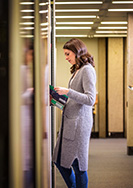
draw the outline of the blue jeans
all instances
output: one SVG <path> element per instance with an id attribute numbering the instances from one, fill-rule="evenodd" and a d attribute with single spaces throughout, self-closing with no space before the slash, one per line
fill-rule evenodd
<path id="1" fill-rule="evenodd" d="M 87 171 L 80 171 L 79 168 L 78 161 L 79 160 L 75 159 L 72 165 L 73 169 L 71 167 L 70 169 L 62 167 L 59 163 L 55 163 L 56 166 L 60 172 L 64 180 L 68 187 L 69 188 L 87 188 L 88 186 L 88 176 Z"/>

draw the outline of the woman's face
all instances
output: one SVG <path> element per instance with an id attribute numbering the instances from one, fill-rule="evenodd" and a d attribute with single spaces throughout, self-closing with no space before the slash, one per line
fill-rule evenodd
<path id="1" fill-rule="evenodd" d="M 66 60 L 72 65 L 76 64 L 75 57 L 75 53 L 70 50 L 66 49 L 64 49 L 64 52 Z"/>

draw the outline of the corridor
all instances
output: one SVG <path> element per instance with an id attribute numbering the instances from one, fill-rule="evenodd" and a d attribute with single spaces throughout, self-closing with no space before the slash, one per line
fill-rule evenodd
<path id="1" fill-rule="evenodd" d="M 127 155 L 127 147 L 126 139 L 91 139 L 90 144 L 90 149 L 89 168 L 88 172 L 89 176 L 89 188 L 132 188 L 133 186 L 133 156 L 131 156 Z M 57 171 L 57 181 L 56 188 L 64 188 L 66 187 L 59 173 Z"/>

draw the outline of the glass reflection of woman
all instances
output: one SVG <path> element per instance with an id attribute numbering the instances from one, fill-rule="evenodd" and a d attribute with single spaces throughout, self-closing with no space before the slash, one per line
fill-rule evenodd
<path id="1" fill-rule="evenodd" d="M 22 100 L 21 109 L 21 121 L 22 139 L 22 164 L 24 175 L 24 188 L 31 187 L 32 187 L 33 168 L 33 150 L 32 152 L 33 144 L 32 136 L 33 132 L 33 72 L 32 68 L 33 62 L 33 50 L 32 46 L 31 46 L 27 48 L 24 55 L 25 55 L 25 61 L 24 65 L 21 66 L 21 96 Z"/>
<path id="2" fill-rule="evenodd" d="M 55 87 L 56 92 L 61 95 L 66 94 L 69 98 L 69 99 L 63 111 L 62 124 L 59 136 L 55 147 L 53 156 L 53 160 L 57 168 L 58 168 L 68 187 L 69 188 L 88 188 L 88 174 L 87 176 L 88 163 L 89 143 L 92 126 L 93 125 L 92 108 L 95 102 L 96 94 L 95 83 L 96 85 L 96 76 L 94 68 L 94 61 L 92 56 L 88 52 L 86 47 L 82 41 L 74 38 L 65 43 L 63 47 L 65 56 L 67 61 L 72 65 L 71 70 L 72 76 L 69 82 L 69 88 L 59 87 Z"/>

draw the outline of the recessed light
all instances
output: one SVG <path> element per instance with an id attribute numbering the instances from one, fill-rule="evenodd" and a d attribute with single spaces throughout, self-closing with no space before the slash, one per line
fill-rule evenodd
<path id="1" fill-rule="evenodd" d="M 24 9 L 26 10 L 21 10 L 21 12 L 34 12 L 34 10 L 30 10 Z"/>
<path id="2" fill-rule="evenodd" d="M 122 12 L 126 12 L 133 11 L 133 9 L 108 9 L 108 11 L 117 12 L 117 11 L 120 12 L 121 11 Z"/>
<path id="3" fill-rule="evenodd" d="M 34 22 L 21 22 L 23 23 L 18 23 L 21 25 L 34 25 Z"/>
<path id="4" fill-rule="evenodd" d="M 33 2 L 20 2 L 21 5 L 33 5 L 35 3 Z"/>
<path id="5" fill-rule="evenodd" d="M 98 27 L 98 29 L 127 29 L 127 27 Z"/>
<path id="6" fill-rule="evenodd" d="M 127 31 L 96 31 L 96 33 L 117 33 L 115 34 L 120 33 L 127 33 Z"/>
<path id="7" fill-rule="evenodd" d="M 100 1 L 87 1 L 83 2 L 55 2 L 55 4 L 59 5 L 62 4 L 60 5 L 65 4 L 102 4 L 104 2 Z"/>
<path id="8" fill-rule="evenodd" d="M 133 4 L 133 1 L 112 1 L 113 4 Z"/>
<path id="9" fill-rule="evenodd" d="M 109 22 L 103 21 L 105 22 L 101 22 L 101 24 L 127 24 L 129 22 L 125 21 L 115 21 L 111 22 L 110 20 Z"/>
<path id="10" fill-rule="evenodd" d="M 87 37 L 87 35 L 55 35 L 55 37 Z"/>
<path id="11" fill-rule="evenodd" d="M 40 14 L 47 13 L 48 13 L 48 10 L 43 10 L 39 11 Z"/>
<path id="12" fill-rule="evenodd" d="M 33 16 L 23 16 L 20 18 L 25 19 L 31 19 L 35 17 Z"/>
<path id="13" fill-rule="evenodd" d="M 42 26 L 47 26 L 48 24 L 48 22 L 44 23 L 39 24 Z"/>
<path id="14" fill-rule="evenodd" d="M 98 9 L 56 9 L 55 12 L 98 12 L 100 10 Z"/>
<path id="15" fill-rule="evenodd" d="M 57 25 L 68 25 L 66 24 L 71 25 L 71 24 L 74 25 L 78 25 L 79 24 L 84 25 L 93 24 L 95 22 L 56 22 Z"/>
<path id="16" fill-rule="evenodd" d="M 24 27 L 20 28 L 20 30 L 33 30 L 35 28 L 33 27 Z"/>
<path id="17" fill-rule="evenodd" d="M 57 29 L 66 29 L 64 30 L 69 29 L 67 30 L 72 29 L 91 29 L 91 27 L 54 27 Z"/>
<path id="18" fill-rule="evenodd" d="M 127 37 L 127 35 L 94 35 L 94 37 Z"/>
<path id="19" fill-rule="evenodd" d="M 96 18 L 96 16 L 94 15 L 90 15 L 86 16 L 55 16 L 55 18 Z"/>

